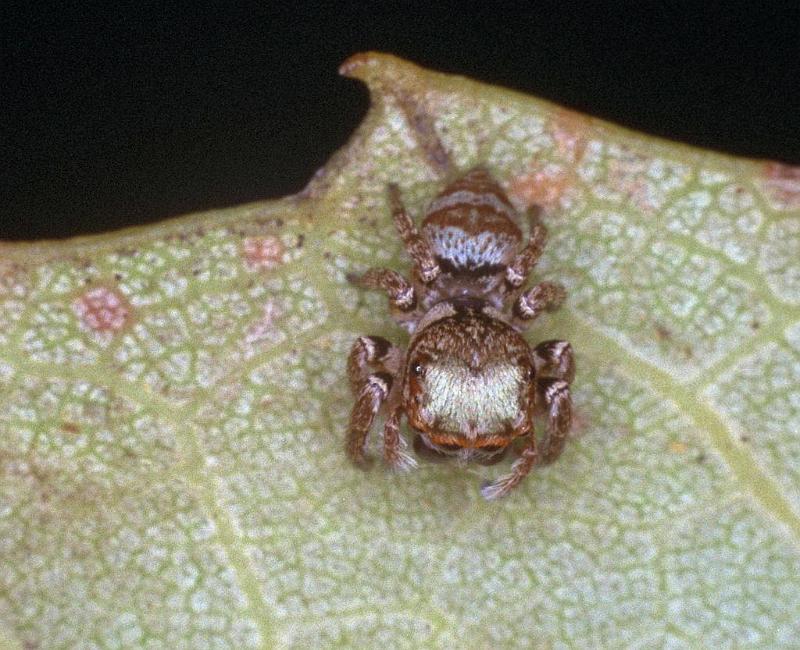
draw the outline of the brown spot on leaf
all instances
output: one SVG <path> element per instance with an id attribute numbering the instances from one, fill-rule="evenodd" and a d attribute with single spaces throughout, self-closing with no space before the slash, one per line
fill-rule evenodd
<path id="1" fill-rule="evenodd" d="M 264 236 L 262 237 L 249 237 L 244 240 L 243 246 L 243 250 L 246 263 L 249 269 L 254 270 L 270 270 L 276 268 L 282 264 L 284 260 L 284 247 L 281 241 L 275 236 Z"/>
<path id="2" fill-rule="evenodd" d="M 654 325 L 657 338 L 662 341 L 669 341 L 672 337 L 672 332 L 667 327 L 660 323 L 656 323 L 655 326 Z"/>
<path id="3" fill-rule="evenodd" d="M 585 136 L 587 123 L 587 117 L 568 109 L 560 108 L 556 112 L 551 122 L 550 129 L 558 151 L 559 155 L 574 163 L 581 160 L 585 152 L 587 141 Z"/>
<path id="4" fill-rule="evenodd" d="M 535 162 L 528 171 L 512 179 L 508 188 L 509 194 L 516 200 L 529 208 L 536 205 L 547 207 L 553 207 L 557 205 L 560 199 L 570 184 L 569 173 L 560 167 L 550 166 L 543 167 Z"/>
<path id="5" fill-rule="evenodd" d="M 73 302 L 73 309 L 83 326 L 93 331 L 115 333 L 124 328 L 130 319 L 132 310 L 126 298 L 114 288 L 103 286 L 97 286 L 86 291 Z"/>
<path id="6" fill-rule="evenodd" d="M 773 206 L 781 210 L 790 210 L 800 208 L 800 166 L 793 166 L 775 162 L 767 162 L 764 169 L 762 185 Z"/>
<path id="7" fill-rule="evenodd" d="M 686 443 L 679 441 L 672 441 L 669 446 L 670 451 L 673 453 L 684 453 L 688 450 L 688 446 Z"/>

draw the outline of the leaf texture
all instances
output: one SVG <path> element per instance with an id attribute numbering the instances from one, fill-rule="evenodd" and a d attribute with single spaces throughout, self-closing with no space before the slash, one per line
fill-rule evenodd
<path id="1" fill-rule="evenodd" d="M 13 648 L 529 647 L 562 648 L 796 647 L 800 628 L 800 171 L 781 164 L 734 159 L 642 136 L 510 91 L 427 71 L 387 55 L 367 54 L 351 58 L 342 69 L 370 85 L 372 110 L 350 141 L 298 196 L 173 220 L 156 226 L 58 243 L 0 244 L 0 644 Z M 346 462 L 342 443 L 352 400 L 345 379 L 345 358 L 355 336 L 376 333 L 404 345 L 408 336 L 391 323 L 383 297 L 354 288 L 345 276 L 378 264 L 404 270 L 408 266 L 389 220 L 385 185 L 397 182 L 412 213 L 419 215 L 444 183 L 448 165 L 464 171 L 479 163 L 491 169 L 520 210 L 539 203 L 551 236 L 536 277 L 562 282 L 570 292 L 565 308 L 534 326 L 529 339 L 568 338 L 577 352 L 576 421 L 567 449 L 557 464 L 537 470 L 503 502 L 484 503 L 477 485 L 504 468 L 425 464 L 410 474 L 356 470 Z"/>

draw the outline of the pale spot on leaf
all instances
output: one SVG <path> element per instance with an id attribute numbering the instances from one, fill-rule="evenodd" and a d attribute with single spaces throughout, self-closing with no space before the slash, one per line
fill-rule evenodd
<path id="1" fill-rule="evenodd" d="M 263 305 L 261 317 L 248 328 L 245 339 L 248 344 L 251 344 L 272 339 L 276 339 L 279 335 L 274 326 L 274 320 L 280 314 L 276 305 L 273 301 L 268 301 Z"/>

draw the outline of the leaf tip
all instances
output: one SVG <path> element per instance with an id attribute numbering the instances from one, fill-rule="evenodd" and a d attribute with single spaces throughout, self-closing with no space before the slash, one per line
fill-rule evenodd
<path id="1" fill-rule="evenodd" d="M 363 74 L 363 70 L 365 66 L 374 65 L 374 53 L 370 52 L 362 52 L 351 55 L 338 67 L 338 73 L 343 76 L 353 78 L 362 78 Z"/>
<path id="2" fill-rule="evenodd" d="M 398 78 L 408 74 L 412 69 L 421 70 L 417 66 L 405 60 L 388 53 L 373 51 L 367 51 L 354 54 L 347 58 L 340 66 L 338 70 L 340 75 L 360 80 L 370 86 L 381 78 Z"/>

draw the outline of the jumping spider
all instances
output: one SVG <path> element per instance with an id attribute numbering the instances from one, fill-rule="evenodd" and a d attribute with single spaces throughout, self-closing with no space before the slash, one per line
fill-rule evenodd
<path id="1" fill-rule="evenodd" d="M 502 498 L 520 482 L 538 462 L 551 463 L 561 454 L 571 422 L 570 384 L 575 373 L 572 349 L 568 341 L 544 341 L 532 349 L 521 334 L 543 311 L 556 309 L 566 297 L 562 286 L 544 281 L 527 290 L 522 287 L 544 248 L 547 233 L 535 214 L 531 212 L 529 240 L 523 248 L 518 215 L 500 186 L 484 168 L 475 168 L 445 188 L 431 203 L 419 232 L 402 205 L 397 185 L 389 185 L 388 192 L 394 223 L 414 264 L 412 282 L 394 270 L 375 267 L 353 281 L 366 288 L 387 292 L 392 316 L 412 334 L 406 351 L 377 336 L 362 336 L 354 343 L 348 361 L 348 375 L 356 399 L 350 419 L 346 453 L 357 464 L 366 464 L 366 438 L 377 413 L 384 412 L 383 454 L 386 464 L 401 471 L 417 466 L 399 433 L 402 414 L 417 433 L 413 449 L 420 455 L 490 464 L 499 460 L 517 438 L 524 440 L 509 473 L 481 488 L 486 499 Z M 537 450 L 532 418 L 540 413 L 548 420 L 542 451 Z"/>

